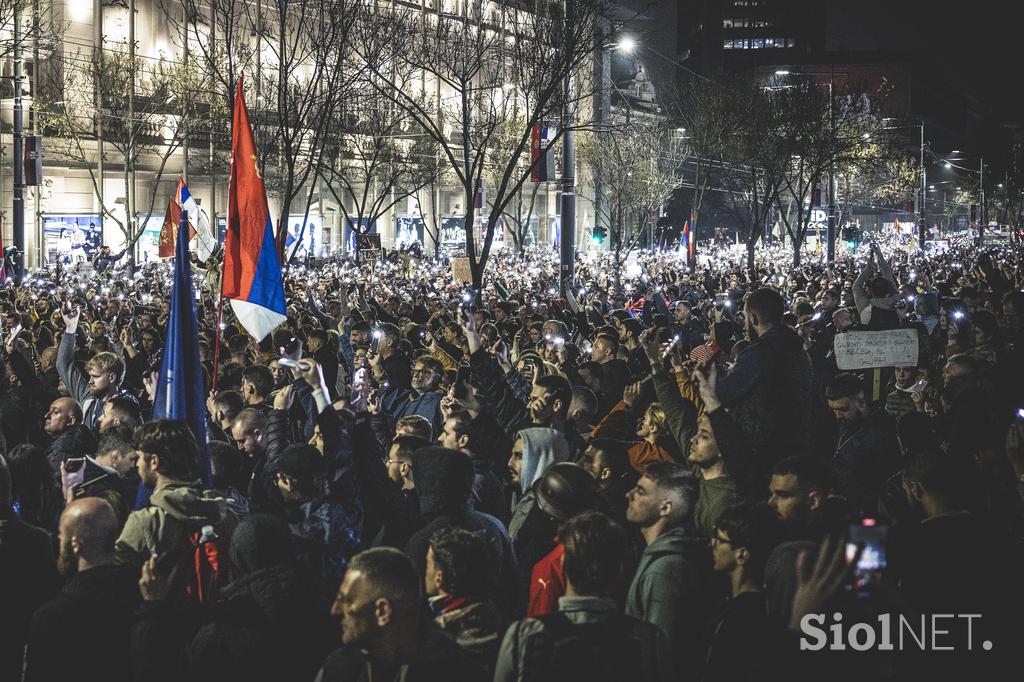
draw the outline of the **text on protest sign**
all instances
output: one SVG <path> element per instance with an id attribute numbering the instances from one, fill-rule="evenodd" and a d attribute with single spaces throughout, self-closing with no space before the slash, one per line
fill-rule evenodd
<path id="1" fill-rule="evenodd" d="M 879 367 L 906 366 L 916 366 L 918 361 L 919 344 L 917 331 L 912 329 L 899 329 L 882 331 L 858 331 L 836 334 L 834 342 L 834 347 L 838 368 L 845 371 Z"/>

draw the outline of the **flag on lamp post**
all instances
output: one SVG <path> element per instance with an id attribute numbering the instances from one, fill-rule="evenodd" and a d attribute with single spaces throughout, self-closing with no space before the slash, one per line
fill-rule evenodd
<path id="1" fill-rule="evenodd" d="M 240 79 L 236 86 L 232 130 L 232 158 L 229 179 L 228 217 L 222 280 L 222 296 L 229 299 L 233 310 L 241 325 L 257 340 L 261 340 L 286 319 L 286 311 L 282 272 L 264 185 L 258 169 L 255 143 Z"/>
<path id="2" fill-rule="evenodd" d="M 165 334 L 165 343 L 152 414 L 154 419 L 171 419 L 186 422 L 192 431 L 199 446 L 200 460 L 196 465 L 206 487 L 211 485 L 211 468 L 207 440 L 207 413 L 203 390 L 203 371 L 199 350 L 198 321 L 195 309 L 195 299 L 188 245 L 188 211 L 181 211 L 176 243 L 175 270 L 170 299 L 170 307 Z"/>

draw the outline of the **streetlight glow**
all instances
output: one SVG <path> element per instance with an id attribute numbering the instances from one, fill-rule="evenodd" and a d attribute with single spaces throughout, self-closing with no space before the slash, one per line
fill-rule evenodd
<path id="1" fill-rule="evenodd" d="M 781 69 L 775 71 L 775 75 L 778 76 L 786 76 L 790 75 L 791 72 L 789 70 Z"/>
<path id="2" fill-rule="evenodd" d="M 616 47 L 619 51 L 625 54 L 630 54 L 634 52 L 637 46 L 637 43 L 635 39 L 629 36 L 624 36 L 619 39 Z"/>

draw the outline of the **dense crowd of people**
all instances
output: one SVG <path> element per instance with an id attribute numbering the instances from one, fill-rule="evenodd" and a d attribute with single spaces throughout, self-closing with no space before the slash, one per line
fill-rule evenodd
<path id="1" fill-rule="evenodd" d="M 117 255 L 68 269 L 36 270 L 0 290 L 3 350 L 0 379 L 0 679 L 427 681 L 860 679 L 1009 679 L 1019 624 L 1024 454 L 1024 268 L 1020 250 L 957 240 L 944 252 L 913 253 L 885 239 L 832 262 L 788 266 L 789 251 L 763 249 L 750 269 L 744 255 L 716 249 L 689 265 L 682 254 L 644 251 L 621 263 L 606 253 L 578 257 L 575 285 L 563 291 L 554 254 L 495 255 L 480 291 L 454 279 L 449 263 L 396 252 L 374 262 L 308 261 L 287 272 L 288 320 L 260 343 L 246 334 L 219 300 L 218 268 L 212 259 L 195 280 L 210 441 L 199 443 L 185 422 L 150 418 L 169 311 L 170 271 L 166 263 L 134 269 Z M 839 335 L 899 329 L 917 333 L 917 362 L 843 372 L 836 342 Z"/>

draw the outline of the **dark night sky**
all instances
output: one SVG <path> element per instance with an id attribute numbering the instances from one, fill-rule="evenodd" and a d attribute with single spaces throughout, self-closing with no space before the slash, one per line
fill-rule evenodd
<path id="1" fill-rule="evenodd" d="M 956 3 L 931 0 L 830 0 L 830 42 L 870 49 L 892 47 L 920 54 L 933 62 L 947 77 L 952 86 L 970 91 L 983 104 L 989 115 L 1024 124 L 1024 61 L 1021 36 L 1013 2 L 989 0 L 974 0 Z"/>

